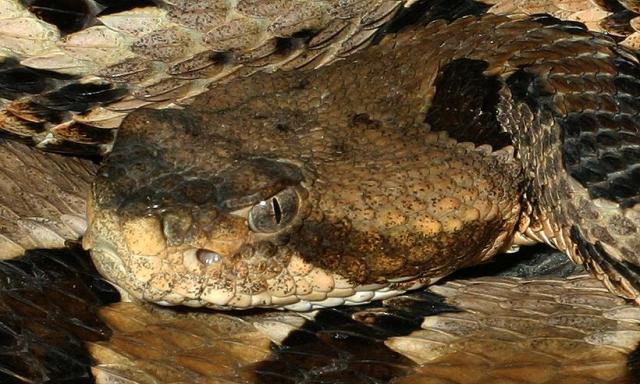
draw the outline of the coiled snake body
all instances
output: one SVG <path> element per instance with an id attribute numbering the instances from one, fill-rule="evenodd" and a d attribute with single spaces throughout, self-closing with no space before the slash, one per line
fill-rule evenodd
<path id="1" fill-rule="evenodd" d="M 100 170 L 90 199 L 89 229 L 83 244 L 92 250 L 100 271 L 136 296 L 161 303 L 219 307 L 283 306 L 300 309 L 366 301 L 387 296 L 430 282 L 460 267 L 480 262 L 515 244 L 540 239 L 564 251 L 576 262 L 585 263 L 612 289 L 623 296 L 636 299 L 637 201 L 637 146 L 628 144 L 638 133 L 635 104 L 637 62 L 634 54 L 580 27 L 544 17 L 517 20 L 491 15 L 483 17 L 468 16 L 448 24 L 442 22 L 406 31 L 344 61 L 313 71 L 299 73 L 259 74 L 215 88 L 186 112 L 144 112 L 125 120 L 112 153 Z M 490 153 L 504 145 L 505 135 L 513 141 L 519 167 L 506 148 Z M 463 73 L 478 89 L 457 80 Z M 478 149 L 455 141 L 486 145 Z"/>
<path id="2" fill-rule="evenodd" d="M 464 2 L 448 8 L 437 1 L 406 4 L 397 1 L 355 2 L 344 8 L 317 6 L 296 14 L 285 4 L 242 1 L 234 6 L 213 2 L 210 9 L 173 2 L 163 8 L 147 7 L 136 12 L 144 22 L 129 24 L 116 16 L 102 16 L 103 28 L 91 30 L 122 49 L 123 57 L 109 57 L 100 69 L 86 64 L 105 52 L 99 44 L 70 55 L 68 51 L 82 36 L 70 34 L 60 50 L 38 55 L 19 45 L 27 59 L 5 58 L 5 73 L 33 80 L 5 91 L 1 126 L 14 135 L 33 137 L 39 146 L 66 151 L 95 148 L 98 153 L 110 150 L 94 181 L 88 205 L 88 229 L 83 240 L 102 274 L 133 297 L 166 305 L 206 306 L 219 309 L 273 307 L 301 310 L 372 301 L 429 284 L 459 268 L 486 261 L 498 253 L 532 242 L 545 242 L 566 253 L 575 262 L 585 264 L 612 292 L 637 301 L 639 293 L 640 167 L 640 66 L 636 54 L 607 36 L 546 15 L 510 17 L 484 13 L 487 4 Z M 168 107 L 190 103 L 192 95 L 210 89 L 185 110 L 138 110 L 123 121 L 112 149 L 113 128 L 129 111 L 143 106 Z M 63 72 L 41 66 L 44 59 L 69 65 Z M 0 5 L 14 13 L 28 12 L 18 3 L 3 1 Z M 209 28 L 224 14 L 227 29 Z M 151 30 L 165 21 L 171 25 L 162 35 Z M 262 69 L 300 69 L 265 74 Z M 371 40 L 374 46 L 352 54 Z M 161 51 L 154 43 L 164 38 Z"/>
<path id="3" fill-rule="evenodd" d="M 637 5 L 634 1 L 603 2 L 604 21 L 598 23 L 587 0 L 540 6 L 542 11 L 576 15 L 592 29 L 596 23 L 610 34 L 589 31 L 584 25 L 544 15 L 498 15 L 527 9 L 527 1 L 210 1 L 132 2 L 83 1 L 44 6 L 38 1 L 0 0 L 0 128 L 11 136 L 57 152 L 107 155 L 96 174 L 91 164 L 51 156 L 49 185 L 30 185 L 6 174 L 27 175 L 47 160 L 16 144 L 2 143 L 4 196 L 0 196 L 0 215 L 10 219 L 0 225 L 1 258 L 13 257 L 25 248 L 56 245 L 85 231 L 83 204 L 71 195 L 88 192 L 87 225 L 83 240 L 100 272 L 131 297 L 161 304 L 232 309 L 263 307 L 307 310 L 384 299 L 433 282 L 463 267 L 485 262 L 497 254 L 536 242 L 548 243 L 585 266 L 614 293 L 637 302 L 639 289 L 640 167 L 640 65 L 634 47 Z M 518 282 L 486 284 L 501 294 Z M 409 345 L 412 360 L 420 362 L 428 354 Z M 591 284 L 578 279 L 572 284 L 588 293 Z M 387 341 L 400 350 L 407 340 Z M 91 192 L 83 190 L 93 177 Z M 544 302 L 545 290 L 534 300 Z"/>

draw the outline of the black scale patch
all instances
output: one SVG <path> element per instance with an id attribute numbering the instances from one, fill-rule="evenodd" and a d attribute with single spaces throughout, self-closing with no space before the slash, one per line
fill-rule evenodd
<path id="1" fill-rule="evenodd" d="M 378 302 L 363 306 L 351 307 L 340 307 L 321 310 L 313 321 L 307 321 L 302 328 L 291 333 L 280 346 L 273 346 L 273 353 L 269 360 L 257 363 L 255 367 L 257 382 L 261 384 L 291 383 L 386 383 L 396 377 L 410 373 L 415 364 L 407 358 L 393 351 L 384 344 L 384 340 L 390 337 L 407 335 L 419 329 L 425 317 L 447 312 L 457 311 L 454 307 L 444 304 L 441 298 L 429 292 L 419 292 L 387 300 L 385 306 Z"/>
<path id="2" fill-rule="evenodd" d="M 461 279 L 468 279 L 486 276 L 499 276 L 525 278 L 546 277 L 560 277 L 565 278 L 571 275 L 585 272 L 584 267 L 573 263 L 564 253 L 554 249 L 545 244 L 535 244 L 537 245 L 523 247 L 515 254 L 502 254 L 498 255 L 488 263 L 475 266 L 461 270 L 451 275 L 448 279 L 456 280 Z"/>
<path id="3" fill-rule="evenodd" d="M 392 33 L 396 33 L 409 26 L 422 24 L 425 25 L 436 20 L 446 20 L 450 22 L 462 17 L 470 15 L 480 15 L 485 13 L 491 7 L 481 1 L 469 0 L 418 0 L 409 7 L 401 9 L 395 16 L 380 32 L 381 34 Z"/>
<path id="4" fill-rule="evenodd" d="M 591 0 L 601 8 L 612 13 L 602 20 L 599 24 L 606 32 L 620 40 L 636 31 L 631 25 L 632 20 L 637 17 L 640 12 L 640 2 L 637 0 Z"/>
<path id="5" fill-rule="evenodd" d="M 0 382 L 5 384 L 30 382 L 35 383 L 94 383 L 90 370 L 91 362 L 85 343 L 107 340 L 111 331 L 96 315 L 96 307 L 119 301 L 119 295 L 115 289 L 101 279 L 85 253 L 68 250 L 33 250 L 18 260 L 0 261 Z"/>
<path id="6" fill-rule="evenodd" d="M 621 10 L 623 11 L 616 12 L 610 15 L 605 18 L 599 23 L 602 28 L 610 34 L 614 36 L 625 37 L 635 32 L 634 28 L 631 25 L 631 20 L 638 16 L 638 14 L 627 10 Z"/>
<path id="7" fill-rule="evenodd" d="M 25 117 L 21 119 L 21 123 L 35 133 L 47 131 L 47 124 L 59 124 L 65 122 L 69 119 L 69 111 L 83 113 L 88 111 L 95 106 L 107 104 L 118 100 L 128 94 L 128 90 L 122 86 L 106 83 L 71 83 L 55 90 L 38 95 L 27 95 L 24 100 L 18 99 L 18 109 L 14 112 L 18 118 Z M 47 150 L 61 153 L 74 154 L 91 158 L 102 155 L 103 148 L 94 144 L 105 144 L 111 142 L 115 134 L 114 130 L 91 127 L 77 122 L 67 126 L 56 127 L 54 133 L 59 141 L 47 145 Z M 47 83 L 46 79 L 42 80 L 37 76 L 41 73 L 22 69 L 9 70 L 10 75 L 15 78 L 16 72 L 21 76 L 31 80 L 31 85 L 23 85 L 19 90 L 35 90 Z M 16 138 L 9 132 L 3 132 L 0 125 L 0 135 L 7 137 Z"/>
<path id="8" fill-rule="evenodd" d="M 129 91 L 124 85 L 98 82 L 86 83 L 79 83 L 77 77 L 52 71 L 29 68 L 22 65 L 14 58 L 6 58 L 0 62 L 0 97 L 12 101 L 10 114 L 14 114 L 24 127 L 28 127 L 35 134 L 46 130 L 46 124 L 58 124 L 67 120 L 69 112 L 83 113 L 96 106 L 108 104 L 118 100 L 127 95 Z M 110 130 L 103 130 L 77 123 L 65 130 L 73 133 L 75 138 L 68 137 L 73 141 L 96 143 L 106 143 L 112 140 L 114 133 Z M 75 146 L 71 143 L 71 147 L 66 144 L 56 146 L 64 147 L 62 152 L 73 153 L 77 150 L 87 153 L 84 148 L 90 146 L 79 144 Z M 4 136 L 14 137 L 9 133 L 3 133 Z M 50 150 L 57 150 L 51 146 Z M 86 136 L 86 140 L 81 139 Z"/>
<path id="9" fill-rule="evenodd" d="M 640 202 L 640 67 L 620 57 L 615 64 L 620 73 L 614 81 L 617 92 L 614 96 L 616 103 L 623 113 L 613 115 L 609 113 L 572 114 L 559 121 L 562 128 L 563 152 L 564 162 L 572 177 L 588 190 L 592 198 L 604 198 L 618 203 L 625 207 L 630 207 Z"/>
<path id="10" fill-rule="evenodd" d="M 161 0 L 156 1 L 152 0 L 95 0 L 102 8 L 98 16 L 115 13 L 127 11 L 135 8 L 139 8 L 151 6 L 158 6 Z"/>
<path id="11" fill-rule="evenodd" d="M 375 44 L 381 41 L 386 34 L 397 33 L 410 26 L 415 25 L 425 25 L 433 21 L 443 19 L 450 22 L 459 18 L 470 15 L 480 15 L 486 13 L 490 6 L 480 1 L 470 0 L 418 0 L 409 7 L 400 9 L 390 22 L 380 28 L 373 37 L 372 42 Z"/>
<path id="12" fill-rule="evenodd" d="M 592 0 L 596 5 L 605 10 L 611 12 L 615 12 L 620 11 L 625 9 L 618 0 Z"/>
<path id="13" fill-rule="evenodd" d="M 484 61 L 467 59 L 458 59 L 443 67 L 435 82 L 436 92 L 425 120 L 431 127 L 432 131 L 447 131 L 450 136 L 460 141 L 472 142 L 478 145 L 483 144 L 490 144 L 495 150 L 504 147 L 511 143 L 509 135 L 501 129 L 495 110 L 499 100 L 500 81 L 494 77 L 487 77 L 483 73 L 489 65 Z"/>
<path id="14" fill-rule="evenodd" d="M 32 98 L 60 87 L 67 83 L 75 81 L 77 77 L 52 71 L 29 68 L 20 64 L 17 58 L 5 58 L 0 61 L 0 98 L 12 101 L 18 101 L 19 105 L 11 105 L 17 109 L 16 113 L 19 120 L 21 116 L 28 116 L 28 119 L 20 119 L 24 132 L 29 131 L 34 134 L 46 131 L 46 123 L 51 122 L 55 123 L 63 120 L 65 112 L 55 111 L 32 102 Z M 0 134 L 4 137 L 14 138 L 31 144 L 32 140 L 23 136 L 15 135 L 8 132 L 2 132 L 2 126 L 0 126 Z"/>
<path id="15" fill-rule="evenodd" d="M 633 352 L 629 354 L 627 361 L 627 367 L 629 371 L 632 378 L 636 383 L 640 383 L 640 344 Z"/>
<path id="16" fill-rule="evenodd" d="M 20 97 L 28 95 L 35 95 L 51 89 L 62 82 L 74 80 L 74 76 L 63 74 L 53 71 L 43 70 L 26 67 L 20 64 L 18 60 L 14 58 L 5 58 L 0 63 L 0 98 L 4 98 L 10 100 L 14 100 Z"/>
<path id="17" fill-rule="evenodd" d="M 529 19 L 545 26 L 552 26 L 557 29 L 569 31 L 573 30 L 576 31 L 586 31 L 587 29 L 584 23 L 576 21 L 566 20 L 562 20 L 548 14 L 541 13 L 539 14 L 533 14 L 529 16 Z"/>
<path id="18" fill-rule="evenodd" d="M 597 264 L 609 275 L 619 274 L 632 285 L 633 289 L 640 291 L 640 267 L 631 263 L 616 260 L 608 254 L 599 241 L 594 244 L 590 243 L 582 234 L 578 227 L 574 225 L 570 231 L 570 239 L 576 244 L 581 255 L 587 259 L 591 260 Z"/>
<path id="19" fill-rule="evenodd" d="M 22 0 L 23 5 L 32 13 L 40 19 L 48 23 L 56 26 L 62 34 L 66 34 L 76 32 L 89 25 L 93 18 L 92 10 L 90 4 L 83 0 Z"/>
<path id="20" fill-rule="evenodd" d="M 95 2 L 91 0 L 20 0 L 26 9 L 42 20 L 48 23 L 56 26 L 62 35 L 73 33 L 98 23 L 96 17 L 101 15 L 115 13 L 130 10 L 137 7 L 152 6 L 157 5 L 152 0 L 95 0 Z"/>
<path id="21" fill-rule="evenodd" d="M 33 99 L 35 104 L 57 111 L 72 111 L 80 113 L 88 111 L 92 106 L 99 105 L 108 104 L 118 100 L 125 96 L 129 91 L 125 88 L 114 84 L 104 83 L 71 83 L 54 91 L 46 93 Z"/>
<path id="22" fill-rule="evenodd" d="M 565 115 L 554 113 L 553 95 L 545 90 L 544 81 L 522 68 L 506 79 L 514 100 L 526 103 L 535 114 L 543 109 L 552 112 L 561 129 L 562 152 L 564 165 L 570 175 L 586 189 L 592 198 L 603 198 L 620 204 L 624 207 L 629 207 L 640 202 L 640 66 L 620 54 L 613 62 L 619 72 L 614 81 L 616 92 L 611 96 L 621 112 L 613 113 L 604 111 L 574 110 Z M 579 23 L 562 21 L 546 15 L 533 17 L 536 22 L 569 31 L 574 30 L 580 33 L 586 28 Z"/>

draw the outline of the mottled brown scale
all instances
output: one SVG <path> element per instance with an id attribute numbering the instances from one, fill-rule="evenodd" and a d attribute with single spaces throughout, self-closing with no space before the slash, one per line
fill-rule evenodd
<path id="1" fill-rule="evenodd" d="M 510 203 L 518 188 L 517 168 L 492 157 L 486 157 L 468 147 L 459 147 L 451 140 L 426 135 L 426 128 L 420 123 L 422 106 L 421 83 L 410 84 L 405 77 L 387 78 L 379 84 L 380 88 L 407 89 L 411 86 L 417 91 L 406 93 L 363 92 L 390 62 L 381 62 L 353 80 L 347 80 L 341 75 L 350 65 L 344 64 L 327 71 L 297 75 L 265 76 L 228 85 L 224 92 L 228 97 L 205 100 L 186 116 L 179 112 L 158 116 L 146 112 L 132 118 L 120 133 L 120 147 L 111 156 L 110 164 L 103 168 L 98 186 L 105 177 L 115 178 L 115 184 L 103 190 L 96 189 L 95 201 L 100 206 L 116 206 L 125 223 L 135 218 L 126 215 L 153 215 L 147 221 L 159 214 L 165 224 L 170 211 L 189 208 L 201 221 L 193 227 L 213 233 L 193 234 L 186 241 L 197 247 L 215 248 L 217 237 L 250 237 L 243 219 L 228 215 L 222 197 L 227 194 L 223 175 L 230 161 L 241 162 L 254 157 L 290 162 L 304 174 L 304 187 L 309 195 L 301 222 L 292 227 L 285 243 L 305 262 L 333 273 L 339 272 L 353 285 L 384 282 L 387 278 L 428 274 L 428 266 L 432 266 L 438 277 L 486 256 L 484 248 L 502 247 L 493 241 L 495 233 L 509 230 L 517 216 L 517 205 Z M 213 201 L 204 203 L 174 192 L 185 185 L 178 177 L 147 179 L 153 173 L 159 174 L 188 165 L 185 177 L 199 177 L 215 191 Z M 492 210 L 493 202 L 475 203 L 484 190 L 491 191 L 491 198 L 498 198 L 500 209 Z M 267 198 L 279 189 L 269 189 L 246 199 L 245 206 Z M 504 171 L 515 176 L 503 187 L 491 181 Z M 233 260 L 233 248 L 211 249 Z M 465 156 L 458 160 L 445 160 L 451 150 Z M 122 195 L 118 190 L 129 183 L 136 185 L 135 189 L 124 187 L 132 193 Z M 446 173 L 456 169 L 461 178 L 453 182 Z M 237 181 L 256 180 L 255 169 Z M 409 67 L 402 71 L 411 75 L 420 71 Z M 478 219 L 485 216 L 488 224 L 478 226 Z M 147 129 L 153 130 L 155 139 L 150 143 Z M 169 149 L 191 147 L 188 153 Z M 135 160 L 151 154 L 156 160 Z M 446 199 L 460 190 L 461 198 Z M 369 180 L 362 180 L 361 172 L 370 173 Z M 146 166 L 152 164 L 161 168 L 153 172 Z M 222 215 L 211 215 L 209 210 L 222 211 Z M 486 179 L 477 176 L 489 169 Z M 160 124 L 150 124 L 147 119 L 159 120 Z M 437 161 L 429 168 L 430 157 Z M 389 205 L 392 200 L 404 205 Z M 388 191 L 382 196 L 381 185 Z M 456 261 L 447 260 L 453 254 Z M 407 168 L 416 170 L 406 174 Z"/>
<path id="2" fill-rule="evenodd" d="M 47 81 L 46 89 L 56 95 L 59 89 L 68 84 L 102 82 L 126 84 L 127 97 L 123 101 L 104 98 L 87 105 L 88 113 L 81 113 L 69 108 L 52 110 L 45 106 L 47 116 L 41 124 L 47 133 L 58 125 L 79 121 L 94 128 L 117 128 L 126 114 L 138 108 L 167 108 L 184 105 L 219 81 L 250 75 L 260 70 L 315 68 L 345 57 L 378 41 L 386 34 L 401 31 L 408 26 L 442 20 L 452 21 L 470 14 L 476 15 L 488 12 L 506 15 L 547 13 L 557 17 L 586 23 L 589 29 L 615 32 L 624 28 L 623 45 L 637 48 L 639 39 L 636 1 L 543 0 L 444 1 L 370 0 L 310 0 L 288 1 L 275 0 L 224 2 L 217 0 L 128 1 L 68 0 L 45 7 L 46 1 L 28 1 L 6 0 L 3 18 L 8 37 L 0 39 L 5 50 L 4 56 L 26 68 L 41 71 Z M 11 119 L 0 122 L 0 130 L 30 132 L 30 122 L 22 109 L 29 107 L 32 95 L 14 95 L 8 96 L 9 103 L 0 107 L 0 113 L 11 115 Z M 61 141 L 45 135 L 30 135 L 39 148 L 68 152 L 73 152 L 87 148 L 89 144 L 61 146 Z M 149 87 L 153 84 L 175 81 L 186 80 L 190 83 L 168 95 L 159 87 Z M 89 153 L 102 153 L 110 150 L 110 145 L 96 139 Z M 529 40 L 534 50 L 521 53 L 525 63 L 544 48 Z M 2 87 L 29 84 L 17 78 L 0 79 Z M 620 20 L 607 27 L 606 18 L 615 16 Z M 469 48 L 448 43 L 451 50 Z M 474 28 L 474 34 L 484 33 L 481 28 Z M 151 99 L 163 99 L 152 103 L 146 102 Z M 109 110 L 101 109 L 107 103 Z"/>
<path id="3" fill-rule="evenodd" d="M 100 171 L 91 196 L 90 228 L 85 239 L 101 272 L 138 297 L 166 304 L 240 308 L 259 306 L 281 306 L 301 310 L 385 297 L 439 278 L 459 268 L 480 262 L 526 238 L 547 242 L 568 253 L 577 262 L 587 262 L 612 290 L 635 298 L 637 261 L 628 250 L 637 248 L 627 234 L 587 220 L 614 220 L 637 228 L 638 215 L 632 209 L 594 207 L 593 196 L 634 201 L 618 184 L 620 168 L 634 173 L 634 157 L 623 160 L 607 153 L 592 155 L 596 144 L 615 149 L 618 135 L 638 136 L 636 117 L 618 129 L 617 120 L 636 108 L 618 88 L 632 94 L 639 90 L 627 76 L 637 70 L 629 55 L 604 37 L 545 16 L 520 20 L 489 15 L 462 18 L 447 25 L 440 21 L 384 39 L 382 43 L 347 60 L 313 71 L 256 75 L 216 87 L 186 111 L 140 111 L 126 120 L 118 135 L 118 143 Z M 452 136 L 497 143 L 493 135 L 510 134 L 521 162 L 518 166 L 507 149 L 495 153 L 448 137 Z M 523 183 L 534 214 L 529 218 L 519 218 Z M 612 174 L 609 186 L 580 171 L 578 166 Z M 450 103 L 455 103 L 460 118 L 452 127 L 445 122 Z M 478 110 L 495 116 L 464 127 Z M 472 91 L 454 81 L 459 71 L 472 79 L 466 84 Z M 440 132 L 431 134 L 425 120 Z"/>
<path id="4" fill-rule="evenodd" d="M 163 304 L 208 305 L 219 308 L 282 307 L 301 310 L 380 299 L 429 283 L 461 266 L 483 261 L 514 243 L 544 240 L 585 265 L 613 291 L 638 302 L 640 217 L 638 213 L 640 77 L 637 56 L 600 35 L 592 35 L 548 17 L 517 22 L 486 18 L 465 18 L 447 27 L 442 21 L 427 27 L 428 36 L 412 30 L 382 41 L 382 47 L 316 73 L 264 76 L 218 87 L 191 111 L 161 114 L 139 112 L 131 117 L 111 160 L 100 176 L 99 204 L 91 207 L 93 255 L 105 273 L 137 297 Z M 596 280 L 572 277 L 560 280 L 485 279 L 440 285 L 433 289 L 467 312 L 428 318 L 418 333 L 385 340 L 385 344 L 423 366 L 395 381 L 408 382 L 470 380 L 515 382 L 628 381 L 626 369 L 634 362 L 637 343 L 636 311 L 625 299 L 608 295 Z M 93 345 L 97 380 L 195 379 L 194 373 L 218 381 L 227 373 L 230 381 L 283 377 L 280 357 L 296 369 L 295 380 L 387 381 L 407 365 L 382 345 L 379 325 L 399 329 L 394 300 L 357 314 L 348 307 L 322 313 L 343 313 L 327 327 L 318 316 L 300 345 L 300 333 L 292 334 L 293 348 L 282 339 L 293 317 L 251 317 L 239 322 L 227 315 L 200 322 L 191 316 L 144 313 L 130 305 L 105 312 L 117 334 L 111 344 Z M 80 194 L 90 177 L 74 178 L 73 163 L 27 155 L 25 148 L 9 146 L 1 162 L 7 166 L 0 187 L 9 197 L 0 211 L 21 227 L 36 212 L 49 219 L 29 228 L 25 240 L 51 233 L 60 205 L 81 205 L 69 195 Z M 179 68 L 175 73 L 180 80 L 220 74 L 235 63 L 267 65 L 303 52 L 308 34 L 245 52 L 216 54 L 211 72 Z M 425 132 L 424 119 L 456 139 L 478 127 L 465 121 L 478 114 L 489 114 L 489 128 L 477 136 L 486 139 L 507 131 L 514 138 L 516 159 L 499 145 L 478 148 Z M 9 290 L 7 313 L 26 318 L 45 316 L 46 297 L 36 292 L 19 295 Z M 257 235 L 248 222 L 248 210 L 263 202 L 287 225 L 279 231 Z M 57 143 L 67 140 L 89 144 L 102 138 L 84 127 L 63 122 L 51 130 Z M 173 78 L 147 82 L 157 106 L 183 101 L 183 92 L 153 84 L 178 84 Z M 49 115 L 27 102 L 23 115 L 34 120 L 33 132 L 16 128 L 16 133 L 40 134 Z M 202 22 L 203 3 L 174 0 L 191 24 Z M 289 69 L 327 63 L 323 53 L 311 52 L 288 62 Z M 293 221 L 285 221 L 287 198 L 273 198 L 291 192 L 303 202 Z M 76 310 L 83 302 L 50 290 L 52 302 Z M 367 31 L 338 48 L 350 53 L 369 38 Z M 430 301 L 416 301 L 410 312 L 421 322 Z M 352 320 L 367 316 L 373 335 L 354 328 Z M 362 346 L 375 346 L 374 361 L 361 359 Z M 23 236 L 15 227 L 0 224 L 0 235 Z M 636 1 L 604 1 L 617 12 Z M 275 348 L 248 323 L 263 332 L 273 324 L 268 337 L 282 346 Z M 11 236 L 4 241 L 12 252 L 33 244 L 14 246 Z M 370 3 L 359 1 L 361 7 L 343 12 L 364 12 Z M 253 71 L 245 66 L 232 73 L 240 77 Z M 16 207 L 15 192 L 30 206 Z M 391 315 L 392 321 L 375 322 L 379 314 Z M 35 332 L 46 336 L 50 330 L 36 324 Z M 463 73 L 462 87 L 451 80 Z M 304 343 L 315 336 L 322 346 Z M 439 107 L 441 119 L 428 120 Z M 256 1 L 234 2 L 252 8 Z M 61 216 L 62 224 L 81 230 Z M 338 362 L 325 351 L 338 351 Z M 135 105 L 129 98 L 118 107 Z M 113 255 L 126 247 L 121 260 Z M 416 88 L 402 87 L 409 80 Z"/>

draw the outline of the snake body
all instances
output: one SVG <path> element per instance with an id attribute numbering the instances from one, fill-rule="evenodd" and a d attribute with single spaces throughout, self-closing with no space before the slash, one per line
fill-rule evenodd
<path id="1" fill-rule="evenodd" d="M 626 46 L 636 47 L 638 43 L 638 7 L 634 1 L 546 0 L 541 1 L 521 0 L 453 1 L 363 0 L 229 1 L 208 0 L 195 3 L 187 0 L 122 1 L 86 0 L 55 2 L 1 0 L 0 5 L 0 87 L 0 129 L 12 135 L 35 143 L 39 148 L 70 153 L 107 153 L 112 146 L 116 129 L 127 114 L 139 108 L 183 107 L 213 84 L 260 71 L 287 70 L 319 67 L 343 58 L 377 41 L 387 32 L 394 32 L 408 22 L 427 22 L 440 19 L 453 20 L 465 15 L 489 12 L 500 14 L 525 14 L 548 13 L 560 18 L 584 22 L 591 30 L 608 32 Z"/>
<path id="2" fill-rule="evenodd" d="M 82 196 L 90 192 L 87 232 L 83 240 L 100 272 L 132 297 L 168 305 L 207 306 L 222 309 L 269 307 L 303 310 L 383 299 L 433 282 L 458 268 L 487 261 L 495 254 L 535 242 L 547 242 L 586 267 L 614 293 L 638 301 L 638 92 L 638 60 L 635 52 L 638 6 L 635 1 L 259 1 L 173 1 L 107 2 L 102 0 L 45 4 L 39 1 L 0 0 L 0 129 L 47 150 L 94 155 L 110 153 L 98 172 L 92 162 L 33 152 L 21 144 L 3 142 L 0 152 L 3 193 L 0 197 L 0 258 L 11 257 L 30 247 L 57 246 L 84 233 Z M 384 381 L 411 365 L 399 353 L 422 365 L 414 374 L 393 382 L 470 380 L 446 367 L 476 365 L 480 375 L 490 369 L 491 381 L 525 377 L 555 383 L 575 374 L 600 383 L 624 374 L 623 359 L 637 344 L 636 310 L 606 292 L 592 279 L 582 277 L 563 280 L 492 280 L 448 283 L 433 289 L 472 313 L 431 318 L 415 333 L 376 333 L 403 318 L 421 323 L 424 313 L 407 303 L 420 295 L 384 301 L 384 307 L 340 308 L 321 313 L 349 313 L 332 328 L 313 334 L 327 350 L 327 340 L 348 348 L 360 331 L 373 338 L 392 370 L 379 370 L 383 363 L 363 364 L 357 354 L 344 372 Z M 254 365 L 272 351 L 285 357 L 290 381 L 340 376 L 333 370 L 344 366 L 303 343 L 289 350 L 284 331 L 314 315 L 274 313 L 264 317 L 204 316 L 147 310 L 131 302 L 102 311 L 114 333 L 114 343 L 91 344 L 97 381 L 142 381 L 170 372 L 176 380 L 193 380 L 198 375 L 247 382 L 285 376 L 277 359 Z M 63 288 L 45 289 L 39 267 L 26 260 L 0 265 L 0 331 L 18 346 L 9 351 L 31 359 L 42 350 L 36 339 L 17 337 L 13 330 L 27 309 L 49 320 L 48 307 L 67 325 L 56 306 L 77 313 L 79 298 L 68 261 L 56 261 L 68 274 L 51 274 L 51 283 Z M 607 345 L 601 361 L 614 357 L 619 365 L 586 371 L 594 345 Z M 562 353 L 588 357 L 553 376 L 548 370 Z M 221 340 L 241 365 L 218 363 Z M 564 22 L 550 16 L 499 16 L 499 14 L 546 12 L 581 23 Z M 25 381 L 28 375 L 2 363 L 0 374 Z M 309 372 L 287 359 L 296 354 L 308 356 Z M 516 358 L 533 365 L 531 371 L 510 368 Z M 493 343 L 513 354 L 492 354 Z M 44 296 L 47 291 L 56 293 L 53 307 Z M 227 335 L 231 323 L 243 332 Z M 69 329 L 85 329 L 73 318 Z M 74 15 L 63 23 L 58 14 Z M 37 259 L 47 268 L 50 258 Z"/>
<path id="3" fill-rule="evenodd" d="M 637 232 L 640 219 L 637 203 L 638 148 L 633 139 L 640 133 L 636 107 L 638 61 L 633 53 L 577 25 L 544 16 L 519 19 L 490 15 L 463 17 L 451 23 L 438 22 L 406 31 L 344 61 L 313 71 L 261 74 L 215 87 L 187 111 L 145 111 L 131 115 L 123 124 L 113 151 L 100 170 L 90 199 L 89 230 L 84 239 L 102 273 L 137 297 L 169 305 L 210 306 L 216 308 L 281 307 L 301 309 L 357 303 L 390 296 L 429 283 L 461 267 L 476 264 L 518 244 L 541 239 L 588 266 L 611 289 L 628 298 L 637 299 Z M 517 152 L 517 162 L 504 144 L 506 136 Z M 465 73 L 464 85 L 455 79 Z"/>
<path id="4" fill-rule="evenodd" d="M 490 4 L 466 0 L 452 6 L 439 1 L 314 2 L 302 13 L 286 2 L 193 3 L 176 1 L 138 8 L 119 14 L 100 2 L 91 3 L 81 24 L 54 28 L 45 8 L 3 0 L 1 13 L 15 35 L 7 40 L 4 78 L 27 80 L 5 90 L 2 126 L 13 134 L 32 137 L 42 146 L 74 151 L 90 145 L 100 153 L 112 146 L 112 129 L 128 111 L 144 106 L 176 106 L 208 88 L 213 89 L 187 112 L 141 112 L 125 121 L 115 148 L 96 178 L 89 207 L 89 231 L 84 240 L 103 273 L 136 296 L 167 304 L 207 305 L 216 307 L 287 306 L 300 309 L 366 301 L 427 284 L 460 267 L 484 261 L 496 253 L 527 242 L 544 241 L 567 253 L 574 261 L 587 264 L 608 287 L 627 298 L 637 298 L 638 163 L 637 56 L 608 37 L 550 17 L 473 16 L 485 13 Z M 260 69 L 303 71 L 253 74 Z M 376 47 L 352 54 L 372 41 Z M 348 54 L 350 60 L 326 65 Z M 39 43 L 26 47 L 24 37 Z M 463 72 L 469 81 L 458 81 Z"/>

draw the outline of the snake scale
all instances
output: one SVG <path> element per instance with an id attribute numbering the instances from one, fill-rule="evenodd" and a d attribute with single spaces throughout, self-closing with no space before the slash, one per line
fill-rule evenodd
<path id="1" fill-rule="evenodd" d="M 95 176 L 88 204 L 88 228 L 83 240 L 100 272 L 129 296 L 162 304 L 231 309 L 274 306 L 303 311 L 388 298 L 434 282 L 460 268 L 488 261 L 495 254 L 540 241 L 565 252 L 576 263 L 583 264 L 609 289 L 622 297 L 638 301 L 640 161 L 638 102 L 640 71 L 634 47 L 635 1 L 602 2 L 602 11 L 612 14 L 598 25 L 613 32 L 604 34 L 547 15 L 505 16 L 494 13 L 512 13 L 527 2 L 426 1 L 206 2 L 144 2 L 128 6 L 117 2 L 69 2 L 74 10 L 44 6 L 37 1 L 0 1 L 0 17 L 7 42 L 2 47 L 0 126 L 9 135 L 48 150 L 92 156 L 109 153 Z M 53 216 L 26 229 L 58 239 L 60 228 L 72 229 L 62 239 L 83 233 L 82 213 L 64 214 L 50 205 L 43 208 Z M 3 225 L 9 256 L 25 246 L 11 232 L 21 225 Z M 86 163 L 73 169 L 92 178 L 93 167 Z M 4 158 L 19 157 L 24 148 L 15 145 Z M 75 193 L 83 182 L 67 181 Z"/>

